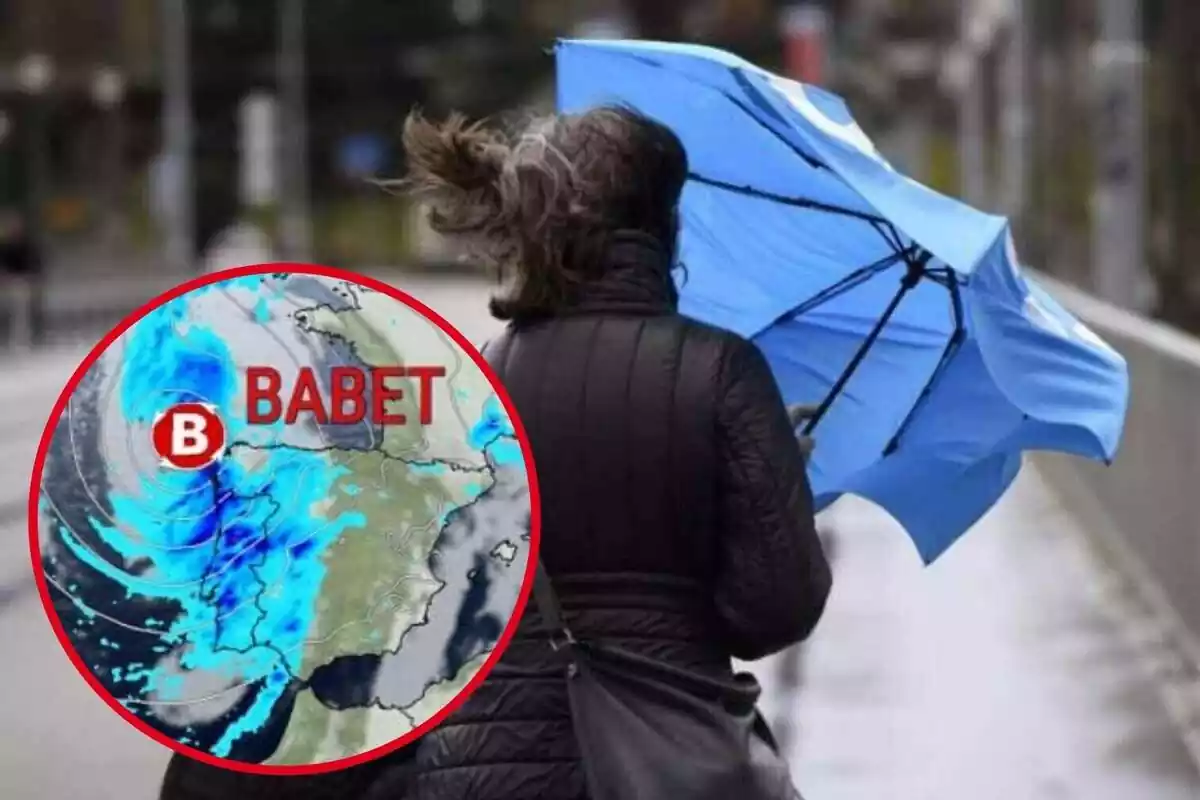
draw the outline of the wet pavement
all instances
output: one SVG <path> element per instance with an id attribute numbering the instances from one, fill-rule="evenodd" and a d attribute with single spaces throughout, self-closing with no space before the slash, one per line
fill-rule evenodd
<path id="1" fill-rule="evenodd" d="M 1200 704 L 1197 687 L 1163 686 L 1150 659 L 1158 640 L 1124 608 L 1118 580 L 1087 546 L 1087 537 L 1029 467 L 1018 484 L 985 521 L 935 565 L 924 569 L 907 539 L 886 516 L 862 503 L 842 503 L 823 520 L 834 532 L 837 581 L 826 618 L 798 660 L 778 658 L 756 665 L 767 689 L 763 708 L 778 727 L 783 718 L 797 783 L 811 800 L 1200 800 L 1200 769 L 1183 733 L 1188 696 Z M 92 694 L 61 651 L 46 621 L 29 575 L 23 507 L 28 471 L 45 416 L 81 352 L 69 347 L 45 355 L 39 363 L 8 361 L 0 397 L 6 413 L 0 424 L 0 636 L 8 652 L 0 664 L 0 797 L 27 800 L 85 797 L 101 800 L 152 800 L 168 753 L 126 725 Z M 477 282 L 412 278 L 400 285 L 447 317 L 478 343 L 496 328 L 482 313 L 486 294 Z"/>
<path id="2" fill-rule="evenodd" d="M 844 501 L 826 516 L 837 542 L 836 583 L 826 616 L 805 649 L 756 666 L 767 689 L 764 711 L 785 734 L 797 784 L 810 800 L 854 800 L 885 797 L 911 800 L 1196 800 L 1200 795 L 1200 747 L 1190 752 L 1174 696 L 1153 677 L 1154 638 L 1125 606 L 1121 582 L 1096 555 L 1073 518 L 1028 464 L 1016 486 L 981 524 L 932 567 L 924 568 L 904 535 L 886 515 L 863 502 Z M 795 694 L 786 687 L 797 673 L 804 687 Z"/>

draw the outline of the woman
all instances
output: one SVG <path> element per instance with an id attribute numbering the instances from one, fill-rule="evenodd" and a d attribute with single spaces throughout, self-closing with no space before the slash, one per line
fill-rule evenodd
<path id="1" fill-rule="evenodd" d="M 719 677 L 732 675 L 731 658 L 758 659 L 805 639 L 822 614 L 832 578 L 817 535 L 804 460 L 779 391 L 760 351 L 748 341 L 679 316 L 672 269 L 679 228 L 678 205 L 689 166 L 681 141 L 667 128 L 624 108 L 606 108 L 542 121 L 514 139 L 455 117 L 440 125 L 412 115 L 404 130 L 410 170 L 405 186 L 429 202 L 433 228 L 466 245 L 510 281 L 512 291 L 492 301 L 491 312 L 509 327 L 484 350 L 509 392 L 531 440 L 541 495 L 541 555 L 577 636 L 607 639 L 654 658 Z M 352 798 L 365 782 L 369 800 L 587 800 L 560 667 L 532 603 L 499 664 L 517 669 L 491 675 L 458 711 L 406 754 L 326 781 L 346 780 L 341 797 Z"/>
<path id="2" fill-rule="evenodd" d="M 679 230 L 678 203 L 689 168 L 682 143 L 668 128 L 625 108 L 604 108 L 541 121 L 514 141 L 457 117 L 439 125 L 411 116 L 404 134 L 410 161 L 409 187 L 430 202 L 433 228 L 462 242 L 512 282 L 512 292 L 492 302 L 492 312 L 509 327 L 484 350 L 510 394 L 530 438 L 542 497 L 541 555 L 577 636 L 606 638 L 655 658 L 718 676 L 731 676 L 731 657 L 756 660 L 806 638 L 823 611 L 832 578 L 817 535 L 804 461 L 778 388 L 759 349 L 740 337 L 681 317 L 672 271 Z M 449 720 L 426 737 L 418 749 L 408 795 L 390 788 L 385 773 L 371 798 L 403 797 L 514 800 L 586 798 L 559 664 L 549 647 L 532 603 L 501 663 L 526 671 L 544 669 L 546 678 L 491 677 Z"/>

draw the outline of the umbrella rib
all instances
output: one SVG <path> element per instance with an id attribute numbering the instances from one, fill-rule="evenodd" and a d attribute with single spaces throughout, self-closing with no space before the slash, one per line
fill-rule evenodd
<path id="1" fill-rule="evenodd" d="M 695 172 L 688 172 L 688 178 L 692 181 L 734 193 L 761 198 L 777 203 L 839 215 L 867 222 L 893 250 L 891 254 L 872 264 L 855 271 L 796 308 L 784 313 L 775 322 L 801 314 L 850 290 L 876 274 L 892 266 L 902 259 L 910 268 L 927 275 L 924 264 L 916 262 L 925 254 L 915 246 L 905 247 L 899 232 L 891 221 L 879 216 L 798 196 L 788 196 L 770 192 L 747 185 L 741 185 L 708 177 Z"/>
<path id="2" fill-rule="evenodd" d="M 712 87 L 725 97 L 761 127 L 769 132 L 779 141 L 815 168 L 829 170 L 828 166 L 813 156 L 805 152 L 783 135 L 758 117 L 747 104 L 725 90 L 718 87 Z M 757 90 L 748 80 L 741 68 L 731 66 L 731 71 L 735 81 L 748 91 L 748 95 L 753 98 L 758 98 L 759 94 Z M 761 103 L 756 103 L 762 110 L 781 122 L 787 124 L 774 109 Z"/>
<path id="3" fill-rule="evenodd" d="M 689 172 L 689 179 L 709 186 L 790 206 L 810 209 L 857 219 L 869 223 L 885 242 L 899 254 L 903 254 L 906 250 L 899 231 L 892 222 L 884 217 L 857 211 L 833 204 L 826 203 L 799 196 L 788 196 L 770 192 L 747 185 L 741 185 L 715 179 L 693 172 Z"/>
<path id="4" fill-rule="evenodd" d="M 834 172 L 829 166 L 805 152 L 784 135 L 755 115 L 747 105 L 732 94 L 718 87 L 712 87 L 774 137 L 811 166 L 815 168 Z M 805 202 L 804 207 L 812 207 L 861 219 L 871 222 L 891 246 L 898 251 L 903 249 L 902 237 L 891 221 L 881 216 L 857 212 L 842 207 L 822 204 L 812 206 Z M 731 72 L 734 78 L 747 92 L 749 96 L 756 99 L 760 96 L 758 91 L 749 80 L 742 69 L 738 67 L 730 67 Z M 774 118 L 786 124 L 775 109 L 762 103 L 756 104 Z M 783 202 L 787 202 L 786 198 L 773 197 L 768 193 L 755 190 L 756 194 Z M 879 230 L 879 226 L 884 226 L 893 234 L 890 239 L 883 230 Z"/>
<path id="5" fill-rule="evenodd" d="M 962 300 L 959 283 L 951 272 L 945 284 L 950 293 L 954 323 L 954 329 L 942 353 L 938 363 L 920 393 L 884 450 L 884 456 L 890 455 L 898 449 L 901 438 L 909 427 L 917 412 L 925 403 L 941 377 L 960 348 L 965 336 L 964 316 Z"/>
<path id="6" fill-rule="evenodd" d="M 908 269 L 901 281 L 900 287 L 884 311 L 816 410 L 808 420 L 803 430 L 804 435 L 810 435 L 843 390 L 877 340 L 907 294 L 918 285 L 925 274 L 925 270 L 931 255 L 928 251 L 922 251 L 915 257 L 908 256 L 907 252 L 901 256 L 905 258 Z"/>
<path id="7" fill-rule="evenodd" d="M 883 239 L 898 252 L 902 252 L 906 250 L 902 240 L 902 236 L 893 223 L 885 218 L 881 217 L 876 220 L 872 220 L 871 224 Z"/>
<path id="8" fill-rule="evenodd" d="M 735 193 L 759 198 L 786 205 L 820 211 L 849 217 L 881 225 L 891 225 L 885 218 L 836 205 L 822 202 L 799 196 L 789 196 L 766 191 L 747 185 L 736 184 L 712 178 L 690 171 L 687 178 L 696 182 Z"/>
<path id="9" fill-rule="evenodd" d="M 893 266 L 904 258 L 900 252 L 895 252 L 870 264 L 855 270 L 837 282 L 827 287 L 799 305 L 778 316 L 767 328 L 799 316 L 842 295 Z"/>
<path id="10" fill-rule="evenodd" d="M 927 267 L 932 254 L 913 246 L 905 247 L 899 232 L 891 221 L 881 217 L 802 197 L 790 197 L 689 172 L 689 180 L 732 192 L 793 206 L 831 213 L 868 222 L 893 250 L 891 254 L 871 264 L 856 270 L 803 303 L 779 316 L 772 324 L 800 315 L 851 290 L 900 261 L 907 265 L 907 272 L 897 293 L 805 426 L 804 434 L 810 434 L 835 401 L 858 368 L 907 293 L 925 276 L 933 277 Z M 961 300 L 955 275 L 948 275 L 946 284 L 950 289 L 954 304 L 955 328 L 938 364 L 929 380 L 885 450 L 885 456 L 896 449 L 900 436 L 907 427 L 917 408 L 931 392 L 936 380 L 957 350 L 963 336 Z"/>

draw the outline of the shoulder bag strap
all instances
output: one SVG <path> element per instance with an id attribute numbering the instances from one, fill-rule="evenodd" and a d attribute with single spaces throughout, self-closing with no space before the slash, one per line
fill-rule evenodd
<path id="1" fill-rule="evenodd" d="M 544 625 L 551 637 L 550 641 L 553 649 L 557 650 L 565 644 L 572 644 L 576 641 L 562 614 L 557 594 L 540 557 L 537 564 L 533 589 L 533 596 L 543 620 Z"/>

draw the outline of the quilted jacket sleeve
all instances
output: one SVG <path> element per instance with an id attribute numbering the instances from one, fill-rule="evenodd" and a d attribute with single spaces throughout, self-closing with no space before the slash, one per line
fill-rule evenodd
<path id="1" fill-rule="evenodd" d="M 730 344 L 722 364 L 718 405 L 719 506 L 722 520 L 716 596 L 717 611 L 733 656 L 748 661 L 769 655 L 806 638 L 820 619 L 831 587 L 831 572 L 816 531 L 813 500 L 805 466 L 780 393 L 763 355 L 754 344 L 740 339 Z"/>

